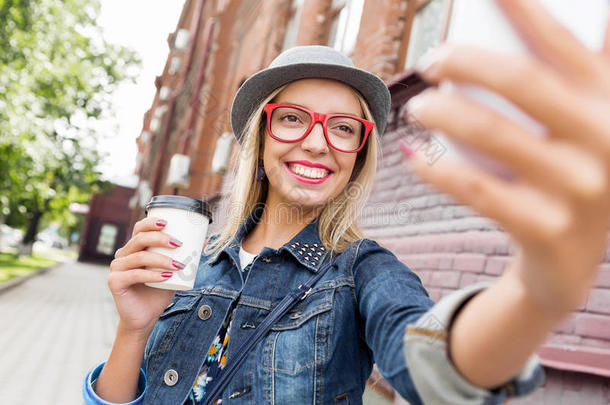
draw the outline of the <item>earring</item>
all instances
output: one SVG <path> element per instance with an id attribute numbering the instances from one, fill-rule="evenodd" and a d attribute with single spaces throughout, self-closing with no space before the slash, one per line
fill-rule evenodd
<path id="1" fill-rule="evenodd" d="M 265 171 L 263 166 L 262 165 L 258 165 L 257 170 L 256 179 L 257 181 L 261 181 L 265 176 Z"/>

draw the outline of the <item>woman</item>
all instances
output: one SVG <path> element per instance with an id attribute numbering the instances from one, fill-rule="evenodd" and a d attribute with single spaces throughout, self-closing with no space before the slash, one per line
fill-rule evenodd
<path id="1" fill-rule="evenodd" d="M 108 361 L 97 366 L 85 379 L 84 394 L 88 403 L 201 403 L 245 340 L 287 293 L 329 263 L 334 265 L 292 312 L 281 318 L 250 353 L 222 395 L 222 400 L 255 403 L 359 403 L 373 362 L 393 387 L 413 404 L 500 403 L 508 396 L 526 394 L 542 382 L 542 371 L 533 353 L 553 328 L 582 301 L 593 282 L 604 247 L 610 207 L 610 121 L 610 60 L 587 50 L 531 1 L 501 1 L 515 25 L 529 28 L 523 33 L 544 58 L 528 58 L 516 63 L 539 80 L 528 81 L 525 91 L 518 77 L 505 73 L 516 61 L 507 62 L 503 56 L 464 47 L 442 50 L 430 65 L 419 67 L 424 78 L 432 83 L 445 79 L 473 82 L 499 91 L 552 130 L 549 141 L 532 137 L 510 121 L 457 96 L 433 90 L 419 97 L 413 108 L 418 121 L 464 141 L 517 169 L 522 181 L 510 184 L 472 167 L 441 160 L 432 167 L 403 145 L 414 170 L 423 178 L 500 223 L 519 242 L 519 252 L 512 266 L 491 286 L 478 285 L 452 293 L 435 305 L 428 297 L 417 276 L 386 249 L 363 237 L 353 221 L 369 193 L 375 169 L 379 138 L 385 126 L 390 97 L 381 80 L 352 66 L 350 60 L 326 47 L 296 47 L 285 52 L 240 87 L 232 107 L 232 127 L 244 151 L 237 170 L 229 222 L 221 234 L 213 236 L 202 257 L 194 290 L 177 292 L 148 288 L 140 283 L 163 280 L 160 273 L 141 269 L 146 265 L 172 270 L 180 266 L 166 257 L 142 250 L 149 246 L 175 246 L 176 240 L 163 232 L 164 222 L 151 217 L 137 222 L 132 239 L 116 253 L 108 280 L 120 317 L 116 339 Z M 499 137 L 484 137 L 492 124 Z"/>

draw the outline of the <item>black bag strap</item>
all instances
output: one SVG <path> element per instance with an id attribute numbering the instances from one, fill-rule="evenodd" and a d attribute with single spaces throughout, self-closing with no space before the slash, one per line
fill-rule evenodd
<path id="1" fill-rule="evenodd" d="M 308 296 L 316 282 L 323 276 L 332 265 L 332 259 L 327 264 L 305 282 L 289 293 L 265 318 L 257 328 L 255 333 L 238 348 L 236 358 L 230 360 L 219 380 L 215 382 L 213 389 L 205 394 L 204 405 L 211 405 L 213 401 L 220 397 L 233 376 L 247 355 L 268 331 L 272 325 L 294 306 L 298 302 Z"/>

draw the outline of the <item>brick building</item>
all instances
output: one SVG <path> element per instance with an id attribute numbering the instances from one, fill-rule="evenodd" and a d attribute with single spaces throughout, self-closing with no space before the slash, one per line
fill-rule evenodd
<path id="1" fill-rule="evenodd" d="M 231 186 L 230 170 L 237 157 L 238 147 L 230 131 L 230 108 L 233 96 L 244 79 L 266 66 L 284 49 L 291 46 L 316 44 L 331 45 L 351 56 L 357 66 L 375 73 L 386 81 L 393 97 L 391 118 L 382 141 L 383 157 L 380 161 L 374 191 L 360 222 L 367 235 L 392 250 L 402 261 L 419 274 L 432 297 L 438 299 L 453 290 L 481 280 L 492 280 L 504 271 L 514 252 L 509 236 L 491 221 L 462 206 L 409 173 L 396 146 L 398 139 L 415 139 L 423 134 L 405 124 L 405 102 L 426 86 L 409 70 L 420 56 L 443 39 L 450 19 L 451 0 L 186 0 L 176 30 L 167 37 L 170 51 L 164 71 L 155 80 L 157 91 L 151 107 L 144 116 L 142 133 L 138 138 L 137 173 L 141 180 L 130 204 L 132 209 L 131 224 L 143 216 L 143 207 L 153 194 L 180 194 L 208 200 L 214 207 L 213 232 L 222 226 L 225 198 Z M 546 385 L 531 397 L 509 403 L 569 403 L 606 404 L 610 401 L 610 256 L 608 250 L 596 288 L 578 310 L 552 334 L 539 353 L 548 375 Z M 375 373 L 370 379 L 382 403 L 404 403 Z M 430 143 L 427 153 L 432 158 L 443 153 L 443 145 Z"/>
<path id="2" fill-rule="evenodd" d="M 110 263 L 114 256 L 114 252 L 126 242 L 131 233 L 130 226 L 131 213 L 126 207 L 135 192 L 134 188 L 118 185 L 114 185 L 111 190 L 106 193 L 94 194 L 89 201 L 88 208 L 80 240 L 78 261 L 92 261 Z"/>

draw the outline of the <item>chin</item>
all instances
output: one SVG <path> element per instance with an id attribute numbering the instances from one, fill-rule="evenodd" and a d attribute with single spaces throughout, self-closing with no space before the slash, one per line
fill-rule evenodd
<path id="1" fill-rule="evenodd" d="M 299 190 L 292 190 L 292 193 L 290 193 L 290 201 L 299 205 L 305 208 L 315 208 L 323 206 L 327 204 L 331 200 L 331 196 L 326 193 L 321 194 L 317 192 L 313 192 L 310 190 L 297 189 Z"/>

